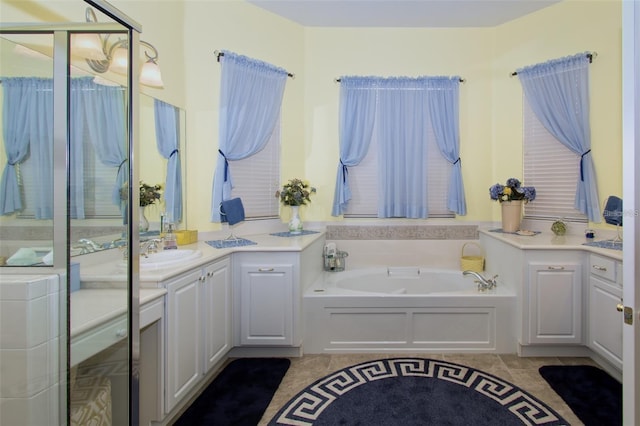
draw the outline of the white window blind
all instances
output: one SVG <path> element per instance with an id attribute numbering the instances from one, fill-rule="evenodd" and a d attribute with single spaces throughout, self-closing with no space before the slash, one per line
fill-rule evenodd
<path id="1" fill-rule="evenodd" d="M 574 208 L 575 195 L 578 179 L 580 178 L 579 165 L 580 157 L 567 148 L 548 132 L 536 116 L 525 98 L 523 102 L 523 185 L 532 186 L 536 188 L 536 198 L 533 202 L 525 204 L 525 217 L 532 219 L 551 219 L 564 218 L 568 220 L 583 222 L 587 221 L 586 216 Z"/>
<path id="2" fill-rule="evenodd" d="M 374 130 L 374 136 L 366 156 L 358 166 L 350 167 L 348 172 L 349 184 L 352 193 L 352 197 L 348 205 L 343 217 L 377 217 L 378 207 L 378 178 L 379 174 L 378 155 L 378 141 L 376 137 L 376 130 Z M 437 145 L 431 124 L 429 119 L 428 126 L 427 153 L 424 161 L 427 168 L 427 190 L 429 217 L 454 217 L 453 213 L 447 209 L 447 195 L 452 166 L 441 154 Z"/>
<path id="3" fill-rule="evenodd" d="M 232 197 L 241 197 L 246 219 L 262 219 L 279 217 L 279 200 L 275 195 L 279 188 L 280 168 L 280 120 L 278 120 L 270 139 L 262 150 L 254 155 L 244 159 L 235 161 L 230 161 L 229 166 L 232 173 L 233 183 Z"/>

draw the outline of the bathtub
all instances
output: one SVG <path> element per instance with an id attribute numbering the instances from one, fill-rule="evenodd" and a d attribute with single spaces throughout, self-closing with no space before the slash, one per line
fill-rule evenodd
<path id="1" fill-rule="evenodd" d="M 517 349 L 515 318 L 516 295 L 511 286 L 498 280 L 498 286 L 492 290 L 480 291 L 472 276 L 463 276 L 461 271 L 418 267 L 378 267 L 359 269 L 337 273 L 325 272 L 304 293 L 303 300 L 305 323 L 304 353 L 403 352 L 476 352 L 515 353 Z"/>

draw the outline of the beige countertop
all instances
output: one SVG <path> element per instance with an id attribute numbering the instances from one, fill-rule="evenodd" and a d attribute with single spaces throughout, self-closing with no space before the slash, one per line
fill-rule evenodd
<path id="1" fill-rule="evenodd" d="M 491 230 L 496 228 L 478 229 L 481 234 L 491 237 L 523 250 L 580 250 L 605 256 L 622 261 L 623 257 L 622 250 L 609 249 L 583 245 L 587 242 L 600 240 L 601 239 L 588 240 L 582 235 L 573 235 L 557 236 L 549 231 L 544 231 L 538 234 L 531 236 L 525 236 L 514 234 L 499 232 L 494 232 Z"/>
<path id="2" fill-rule="evenodd" d="M 70 328 L 72 338 L 122 315 L 127 313 L 127 291 L 124 289 L 82 289 L 71 293 Z M 166 289 L 140 289 L 140 306 L 144 305 L 166 294 Z"/>
<path id="3" fill-rule="evenodd" d="M 192 269 L 236 252 L 300 252 L 319 238 L 324 238 L 324 232 L 320 231 L 316 233 L 290 237 L 285 237 L 266 234 L 243 235 L 238 237 L 253 241 L 257 244 L 243 246 L 218 249 L 206 243 L 205 239 L 192 244 L 179 246 L 179 249 L 196 250 L 202 253 L 200 257 L 178 264 L 173 264 L 166 268 L 160 268 L 140 271 L 140 277 L 141 287 L 153 287 L 158 283 Z M 81 281 L 88 286 L 100 286 L 96 283 L 121 283 L 127 281 L 126 264 L 118 250 L 106 250 L 113 253 L 97 253 L 93 260 L 87 260 L 83 255 L 81 262 Z"/>

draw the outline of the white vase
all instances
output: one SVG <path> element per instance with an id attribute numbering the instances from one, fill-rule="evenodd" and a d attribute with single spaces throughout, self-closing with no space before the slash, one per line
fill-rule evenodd
<path id="1" fill-rule="evenodd" d="M 514 200 L 512 201 L 505 201 L 501 202 L 502 214 L 502 232 L 509 232 L 513 233 L 519 231 L 522 215 L 522 200 Z"/>
<path id="2" fill-rule="evenodd" d="M 291 206 L 291 217 L 288 224 L 288 229 L 291 234 L 300 234 L 303 229 L 303 224 L 300 218 L 299 213 L 299 206 Z"/>
<path id="3" fill-rule="evenodd" d="M 147 232 L 149 229 L 149 223 L 145 215 L 145 207 L 147 206 L 140 206 L 139 211 L 139 231 L 142 232 Z"/>

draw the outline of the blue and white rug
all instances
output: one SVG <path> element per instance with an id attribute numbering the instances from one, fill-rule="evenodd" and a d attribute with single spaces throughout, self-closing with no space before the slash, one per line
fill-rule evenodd
<path id="1" fill-rule="evenodd" d="M 533 396 L 512 384 L 492 375 L 466 366 L 438 360 L 419 358 L 396 358 L 370 361 L 343 369 L 317 381 L 306 388 L 293 398 L 274 416 L 268 425 L 315 425 L 398 425 L 402 426 L 421 425 L 569 425 L 555 411 Z"/>

